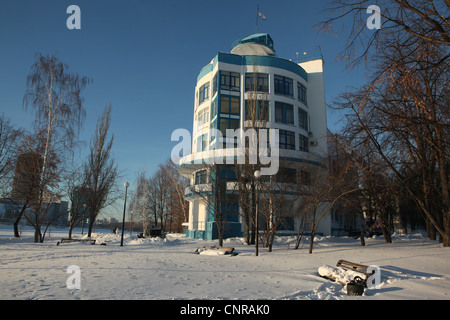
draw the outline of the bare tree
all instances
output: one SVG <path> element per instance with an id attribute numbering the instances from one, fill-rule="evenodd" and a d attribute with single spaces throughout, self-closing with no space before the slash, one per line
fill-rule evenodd
<path id="1" fill-rule="evenodd" d="M 164 230 L 166 229 L 168 208 L 169 196 L 169 180 L 168 176 L 164 173 L 163 166 L 164 165 L 160 164 L 157 171 L 155 173 L 152 180 L 154 184 L 154 193 L 155 197 L 153 200 L 155 203 L 157 210 L 157 215 L 159 219 L 161 229 Z M 157 220 L 155 220 L 155 228 L 157 225 Z"/>
<path id="2" fill-rule="evenodd" d="M 349 39 L 343 55 L 351 65 L 370 57 L 370 63 L 373 67 L 368 84 L 359 89 L 340 95 L 337 105 L 348 114 L 347 136 L 359 137 L 356 141 L 368 141 L 390 170 L 392 174 L 431 224 L 436 228 L 445 246 L 450 246 L 450 201 L 448 179 L 448 130 L 449 100 L 448 95 L 450 27 L 449 21 L 450 3 L 446 0 L 399 0 L 378 2 L 382 21 L 381 28 L 375 31 L 366 29 L 365 24 L 368 17 L 364 10 L 372 3 L 366 0 L 357 1 L 332 1 L 331 17 L 320 24 L 324 31 L 330 31 L 330 26 L 337 21 L 345 21 L 345 17 L 353 17 Z M 359 54 L 360 47 L 364 51 Z"/>
<path id="3" fill-rule="evenodd" d="M 181 230 L 182 222 L 187 222 L 188 218 L 189 208 L 189 202 L 185 200 L 184 195 L 185 190 L 189 184 L 189 180 L 181 175 L 177 167 L 169 158 L 161 169 L 168 179 L 169 186 L 169 198 L 171 206 L 170 207 L 170 213 L 171 219 L 174 219 L 176 223 L 178 232 L 182 231 Z"/>
<path id="4" fill-rule="evenodd" d="M 256 186 L 259 197 L 257 197 L 259 213 L 264 223 L 264 233 L 265 237 L 264 246 L 267 247 L 269 252 L 272 252 L 273 243 L 276 233 L 280 227 L 287 224 L 287 219 L 295 219 L 295 208 L 298 194 L 295 192 L 297 189 L 297 168 L 288 167 L 283 160 L 277 174 L 272 176 L 263 176 L 258 179 Z"/>
<path id="5" fill-rule="evenodd" d="M 145 235 L 147 231 L 148 225 L 148 212 L 147 210 L 149 198 L 149 192 L 150 190 L 149 181 L 146 177 L 144 172 L 140 172 L 137 179 L 136 184 L 136 191 L 134 209 L 140 214 L 141 218 L 143 233 Z"/>
<path id="6" fill-rule="evenodd" d="M 38 145 L 36 137 L 27 133 L 23 132 L 20 137 L 14 157 L 15 167 L 14 176 L 12 179 L 12 189 L 9 193 L 9 198 L 17 209 L 17 213 L 13 225 L 15 237 L 20 237 L 19 230 L 19 223 L 27 210 L 38 203 L 40 182 L 40 175 L 42 163 L 42 159 L 38 151 Z"/>
<path id="7" fill-rule="evenodd" d="M 111 120 L 111 104 L 105 108 L 103 113 L 99 118 L 97 124 L 95 134 L 90 143 L 90 152 L 84 166 L 84 171 L 86 178 L 86 186 L 89 190 L 90 194 L 87 201 L 89 212 L 89 227 L 88 236 L 91 237 L 94 224 L 97 217 L 102 209 L 113 203 L 117 200 L 116 180 L 119 176 L 119 172 L 111 153 L 114 136 L 108 139 Z"/>
<path id="8" fill-rule="evenodd" d="M 72 170 L 65 175 L 65 183 L 68 196 L 70 204 L 69 215 L 69 232 L 68 236 L 70 240 L 72 237 L 73 228 L 77 226 L 80 222 L 84 225 L 88 211 L 87 201 L 90 194 L 89 190 L 86 186 L 85 175 L 82 167 L 77 167 Z"/>
<path id="9" fill-rule="evenodd" d="M 38 133 L 44 140 L 41 153 L 42 157 L 42 168 L 40 174 L 39 200 L 35 208 L 35 241 L 43 241 L 40 230 L 40 216 L 44 206 L 45 195 L 57 175 L 50 174 L 49 167 L 51 160 L 49 155 L 58 153 L 59 157 L 65 152 L 70 150 L 76 142 L 76 137 L 84 121 L 85 113 L 82 103 L 81 92 L 90 80 L 86 77 L 68 72 L 68 66 L 59 61 L 55 56 L 49 56 L 37 55 L 36 62 L 31 66 L 31 71 L 27 78 L 27 89 L 23 101 L 24 108 L 33 107 L 36 112 L 35 126 Z M 47 196 L 47 201 L 51 198 Z"/>
<path id="10" fill-rule="evenodd" d="M 331 14 L 318 25 L 319 29 L 325 33 L 333 32 L 333 25 L 342 21 L 342 29 L 345 30 L 348 21 L 351 25 L 349 29 L 346 47 L 340 55 L 350 65 L 361 62 L 367 62 L 371 51 L 376 55 L 379 48 L 384 47 L 392 34 L 402 34 L 402 45 L 408 46 L 420 41 L 425 41 L 431 44 L 446 46 L 450 45 L 450 22 L 449 18 L 450 4 L 447 0 L 385 0 L 377 1 L 376 5 L 380 8 L 380 28 L 373 30 L 367 29 L 367 21 L 373 12 L 366 10 L 375 3 L 369 0 L 358 0 L 354 1 L 344 0 L 331 0 L 326 10 Z M 436 63 L 444 61 L 450 56 L 447 51 L 446 57 Z"/>
<path id="11" fill-rule="evenodd" d="M 19 131 L 15 129 L 13 125 L 9 119 L 5 118 L 4 113 L 0 117 L 0 180 L 2 183 L 0 187 L 0 194 L 5 194 L 9 192 L 3 188 L 11 185 L 10 181 L 11 179 L 11 175 L 14 170 L 15 162 L 17 155 L 15 151 L 17 150 L 17 144 L 19 136 Z"/>
<path id="12" fill-rule="evenodd" d="M 255 149 L 259 148 L 259 129 L 265 129 L 269 118 L 268 85 L 268 75 L 260 72 L 255 58 L 253 61 L 253 72 L 245 75 L 245 91 L 246 96 L 244 112 L 244 130 L 253 130 L 257 133 L 256 138 L 255 145 L 250 145 L 253 141 L 242 141 L 244 149 L 244 163 L 235 166 L 240 208 L 241 208 L 244 226 L 244 237 L 247 244 L 255 244 L 255 240 L 257 235 L 257 229 L 255 224 L 256 206 L 256 182 L 254 178 L 255 171 L 260 168 L 260 164 L 251 160 L 251 148 L 258 153 Z"/>
<path id="13" fill-rule="evenodd" d="M 328 159 L 324 159 L 320 165 L 308 166 L 303 170 L 308 174 L 298 181 L 297 188 L 297 193 L 300 204 L 299 203 L 300 212 L 307 216 L 301 218 L 310 225 L 310 235 L 309 254 L 313 252 L 314 239 L 320 223 L 327 213 L 328 214 L 335 204 L 347 196 L 362 189 L 358 183 L 358 176 L 353 172 L 353 167 L 344 162 L 346 164 L 337 170 L 330 170 Z M 298 239 L 295 247 L 298 247 Z M 306 226 L 300 226 L 303 228 Z"/>
<path id="14" fill-rule="evenodd" d="M 389 168 L 400 184 L 406 188 L 408 194 L 440 234 L 445 246 L 450 245 L 450 212 L 448 176 L 448 165 L 450 157 L 448 153 L 449 119 L 449 76 L 448 62 L 434 63 L 441 60 L 445 52 L 433 44 L 422 42 L 417 44 L 415 52 L 412 56 L 397 46 L 386 48 L 380 57 L 378 69 L 389 70 L 380 77 L 380 72 L 376 71 L 375 80 L 361 89 L 341 95 L 338 101 L 340 108 L 349 112 L 346 133 L 349 137 L 353 137 L 355 142 L 364 140 L 370 143 L 380 157 Z M 395 59 L 395 68 L 386 68 L 386 65 L 391 65 Z M 412 182 L 419 182 L 419 188 L 414 186 Z"/>
<path id="15" fill-rule="evenodd" d="M 14 173 L 16 166 L 18 156 L 20 152 L 18 151 L 19 147 L 20 134 L 19 130 L 15 129 L 11 121 L 2 114 L 0 118 L 0 194 L 4 197 L 9 197 L 19 208 L 19 213 L 14 224 L 14 236 L 19 238 L 18 224 L 25 210 L 28 206 L 28 202 L 24 201 L 23 203 L 17 202 L 12 195 L 11 185 L 13 187 Z M 17 170 L 23 170 L 26 168 L 20 168 Z M 22 193 L 26 194 L 24 189 Z"/>

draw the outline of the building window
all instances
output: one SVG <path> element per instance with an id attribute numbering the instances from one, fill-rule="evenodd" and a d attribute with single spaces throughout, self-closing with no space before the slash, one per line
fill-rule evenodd
<path id="1" fill-rule="evenodd" d="M 275 122 L 294 125 L 294 118 L 293 105 L 279 102 L 275 102 Z"/>
<path id="2" fill-rule="evenodd" d="M 218 105 L 218 101 L 219 100 L 215 99 L 214 100 L 211 104 L 211 120 L 214 119 L 214 118 L 217 114 Z"/>
<path id="3" fill-rule="evenodd" d="M 203 170 L 195 173 L 195 185 L 202 184 L 206 184 L 207 182 L 207 170 Z"/>
<path id="4" fill-rule="evenodd" d="M 252 101 L 246 100 L 245 111 L 245 120 L 254 120 L 252 119 L 259 121 L 269 121 L 269 102 L 264 100 L 254 100 Z"/>
<path id="5" fill-rule="evenodd" d="M 305 86 L 300 83 L 297 82 L 297 90 L 298 100 L 302 102 L 305 105 L 307 105 L 307 91 Z"/>
<path id="6" fill-rule="evenodd" d="M 203 110 L 199 112 L 196 116 L 196 127 L 197 129 L 201 128 L 204 124 L 209 123 L 209 109 L 203 109 Z"/>
<path id="7" fill-rule="evenodd" d="M 301 170 L 298 175 L 297 180 L 298 178 L 298 184 L 305 185 L 311 185 L 311 176 L 309 172 L 302 170 Z"/>
<path id="8" fill-rule="evenodd" d="M 239 115 L 240 113 L 240 109 L 239 98 L 237 97 L 225 96 L 221 96 L 220 114 L 224 114 Z"/>
<path id="9" fill-rule="evenodd" d="M 268 84 L 268 74 L 260 73 L 246 73 L 245 78 L 245 90 L 246 92 L 250 91 L 267 92 L 269 87 Z"/>
<path id="10" fill-rule="evenodd" d="M 212 87 L 213 85 L 212 92 L 212 96 L 213 98 L 216 93 L 218 89 L 218 73 L 216 73 L 213 79 L 213 83 Z"/>
<path id="11" fill-rule="evenodd" d="M 307 152 L 309 151 L 308 144 L 309 143 L 308 138 L 300 134 L 299 135 L 299 150 L 302 151 Z"/>
<path id="12" fill-rule="evenodd" d="M 226 129 L 233 129 L 234 131 L 240 127 L 239 119 L 224 118 L 220 118 L 220 122 L 219 124 L 220 128 L 219 128 L 221 132 L 223 137 L 226 137 L 227 135 Z"/>
<path id="13" fill-rule="evenodd" d="M 199 92 L 199 104 L 200 104 L 206 100 L 210 99 L 209 98 L 209 89 L 210 85 L 209 82 L 200 87 Z"/>
<path id="14" fill-rule="evenodd" d="M 295 133 L 290 131 L 283 130 L 279 130 L 279 148 L 284 149 L 295 150 Z"/>
<path id="15" fill-rule="evenodd" d="M 197 138 L 196 152 L 201 152 L 206 150 L 208 146 L 208 141 L 207 134 L 204 134 L 198 137 Z"/>
<path id="16" fill-rule="evenodd" d="M 225 71 L 221 71 L 220 74 L 220 86 L 221 90 L 236 91 L 240 91 L 240 73 L 231 72 Z"/>
<path id="17" fill-rule="evenodd" d="M 222 179 L 228 182 L 233 181 L 237 181 L 236 176 L 235 165 L 228 165 L 218 164 L 216 173 L 217 172 L 219 179 Z"/>
<path id="18" fill-rule="evenodd" d="M 274 86 L 275 94 L 280 95 L 291 97 L 293 97 L 293 80 L 289 78 L 277 75 L 275 75 L 274 78 Z"/>
<path id="19" fill-rule="evenodd" d="M 308 131 L 308 120 L 307 113 L 303 110 L 299 108 L 298 110 L 298 114 L 299 120 L 298 118 L 299 123 L 299 127 L 307 131 Z"/>
<path id="20" fill-rule="evenodd" d="M 283 183 L 296 183 L 297 175 L 297 170 L 292 168 L 288 168 L 283 167 L 279 168 L 278 172 L 275 176 L 275 180 L 278 182 Z"/>
<path id="21" fill-rule="evenodd" d="M 218 119 L 216 117 L 215 119 L 211 121 L 210 125 L 210 129 L 214 130 L 214 131 L 211 132 L 215 132 L 216 129 L 217 130 L 218 123 Z M 215 134 L 212 133 L 210 136 L 210 148 L 211 150 L 214 149 L 214 141 L 216 138 Z"/>

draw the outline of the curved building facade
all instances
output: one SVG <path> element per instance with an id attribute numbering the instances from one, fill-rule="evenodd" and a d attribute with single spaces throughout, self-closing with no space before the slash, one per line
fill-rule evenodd
<path id="1" fill-rule="evenodd" d="M 245 135 L 246 130 L 252 128 L 259 134 L 261 129 L 266 129 L 267 142 L 259 137 L 257 144 L 261 151 L 261 142 L 266 143 L 268 148 L 265 167 L 273 169 L 267 175 L 274 177 L 282 171 L 289 177 L 287 183 L 297 184 L 298 177 L 308 175 L 308 166 L 319 167 L 327 156 L 327 129 L 323 69 L 323 60 L 321 56 L 310 57 L 296 62 L 278 57 L 275 53 L 274 43 L 269 34 L 261 33 L 248 36 L 235 42 L 230 53 L 219 52 L 199 73 L 196 82 L 192 138 L 192 153 L 180 159 L 180 173 L 191 180 L 191 185 L 186 191 L 185 197 L 190 203 L 187 236 L 195 238 L 213 239 L 217 237 L 217 221 L 218 201 L 227 202 L 227 212 L 225 237 L 242 235 L 244 228 L 242 209 L 239 205 L 239 196 L 233 194 L 232 189 L 236 191 L 234 166 L 239 161 L 237 149 L 239 134 L 230 135 L 240 129 L 241 138 L 250 145 L 250 135 Z M 222 199 L 217 199 L 217 192 L 212 177 L 225 177 L 228 196 Z M 286 230 L 294 230 L 299 223 L 294 215 L 283 225 Z M 330 223 L 324 218 L 323 226 L 317 231 L 327 235 Z M 255 166 L 261 165 L 261 156 Z"/>

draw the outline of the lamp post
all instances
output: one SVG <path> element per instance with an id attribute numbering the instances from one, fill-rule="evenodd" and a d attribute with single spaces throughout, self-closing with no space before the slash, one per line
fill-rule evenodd
<path id="1" fill-rule="evenodd" d="M 119 246 L 123 246 L 124 227 L 125 219 L 126 206 L 127 192 L 127 188 L 129 187 L 129 183 L 127 182 L 124 183 L 125 191 L 125 199 L 124 204 L 123 217 L 122 230 L 121 241 L 121 245 Z"/>
<path id="2" fill-rule="evenodd" d="M 261 175 L 260 171 L 258 170 L 257 169 L 254 173 L 254 175 L 258 183 L 257 188 L 256 197 L 255 224 L 256 235 L 255 244 L 255 256 L 258 256 L 258 252 L 259 246 L 258 242 L 259 240 L 258 224 L 259 206 L 259 179 Z"/>

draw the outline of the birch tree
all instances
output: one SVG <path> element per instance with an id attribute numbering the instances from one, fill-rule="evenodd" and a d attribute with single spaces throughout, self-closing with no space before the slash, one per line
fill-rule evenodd
<path id="1" fill-rule="evenodd" d="M 67 65 L 63 63 L 55 56 L 45 56 L 38 54 L 27 78 L 26 87 L 26 92 L 23 99 L 23 105 L 25 109 L 32 108 L 35 112 L 36 117 L 35 124 L 36 131 L 43 135 L 44 140 L 41 154 L 42 158 L 42 168 L 40 174 L 39 199 L 35 209 L 35 242 L 42 242 L 43 240 L 40 230 L 42 212 L 44 205 L 45 192 L 55 176 L 49 175 L 50 154 L 57 154 L 61 155 L 70 150 L 77 141 L 76 139 L 85 117 L 85 111 L 81 95 L 82 91 L 90 81 L 87 77 L 69 72 Z"/>

